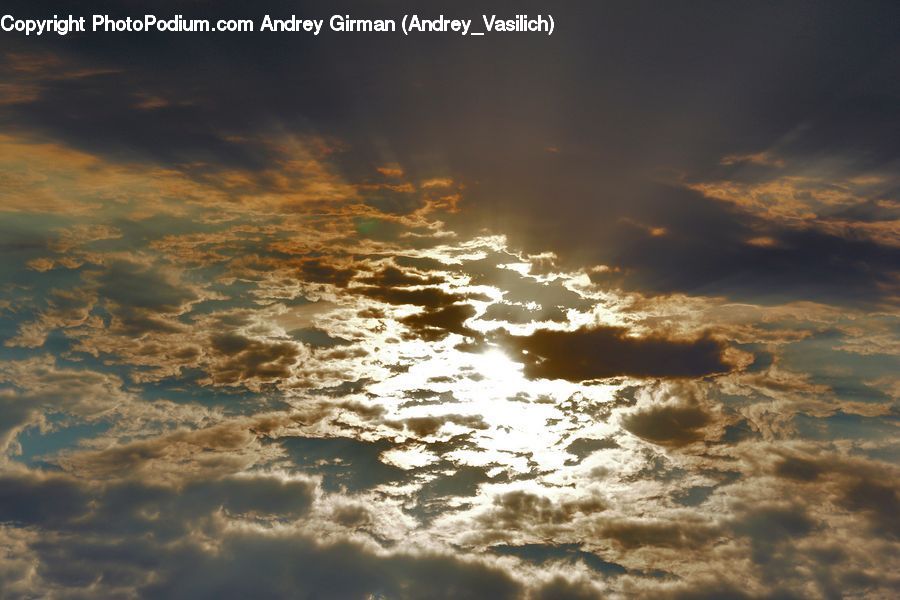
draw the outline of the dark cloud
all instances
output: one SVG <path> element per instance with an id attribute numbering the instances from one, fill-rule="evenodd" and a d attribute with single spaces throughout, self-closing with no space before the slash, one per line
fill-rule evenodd
<path id="1" fill-rule="evenodd" d="M 538 600 L 598 600 L 603 597 L 602 593 L 585 582 L 581 581 L 576 582 L 570 581 L 560 575 L 547 583 L 534 593 L 532 597 Z"/>
<path id="2" fill-rule="evenodd" d="M 716 16 L 701 8 L 646 11 L 619 9 L 596 19 L 573 9 L 558 9 L 558 19 L 571 24 L 567 34 L 544 41 L 554 52 L 530 51 L 529 67 L 511 65 L 511 79 L 543 91 L 528 101 L 486 73 L 480 56 L 443 43 L 428 48 L 429 55 L 453 59 L 453 72 L 473 77 L 493 105 L 517 109 L 486 112 L 446 78 L 438 78 L 408 57 L 394 39 L 344 40 L 339 69 L 325 48 L 300 35 L 259 43 L 255 35 L 229 42 L 202 36 L 184 36 L 175 42 L 150 35 L 124 53 L 115 51 L 121 39 L 68 40 L 54 48 L 82 69 L 96 62 L 107 70 L 90 77 L 64 78 L 43 75 L 36 98 L 6 106 L 7 121 L 38 129 L 102 155 L 168 164 L 230 166 L 259 172 L 283 159 L 258 133 L 273 129 L 304 133 L 312 129 L 350 140 L 354 150 L 337 159 L 348 174 L 369 168 L 389 147 L 393 162 L 423 174 L 435 168 L 424 156 L 444 155 L 446 164 L 463 179 L 480 183 L 467 191 L 466 211 L 452 226 L 476 230 L 485 224 L 538 251 L 553 249 L 569 264 L 607 264 L 622 269 L 626 285 L 661 292 L 684 291 L 774 302 L 786 298 L 826 298 L 855 305 L 896 296 L 896 248 L 813 227 L 801 231 L 762 221 L 677 186 L 651 185 L 650 174 L 669 169 L 703 176 L 727 156 L 753 155 L 776 145 L 782 155 L 808 163 L 890 164 L 898 150 L 883 133 L 896 118 L 890 101 L 898 92 L 889 75 L 897 59 L 890 45 L 893 31 L 881 14 L 894 8 L 882 4 L 857 13 L 819 9 L 805 15 L 815 33 L 800 28 L 793 8 L 741 9 Z M 593 57 L 594 65 L 622 84 L 616 93 L 597 82 L 575 94 L 565 93 L 581 59 L 560 72 L 553 56 Z M 291 78 L 290 47 L 306 58 L 305 76 L 321 93 L 311 96 Z M 326 272 L 310 263 L 308 279 L 345 285 L 353 273 Z M 630 28 L 664 32 L 639 45 L 628 42 L 616 33 Z M 529 38 L 510 45 L 488 42 L 492 52 L 513 56 L 537 42 Z M 365 106 L 343 79 L 368 83 Z M 402 63 L 385 82 L 378 56 Z M 228 85 L 236 68 L 254 93 Z M 606 33 L 586 35 L 586 22 L 600 22 Z M 777 243 L 765 248 L 745 242 L 762 235 Z M 149 93 L 161 105 L 149 111 L 140 104 Z M 223 55 L 254 56 L 251 62 L 221 60 Z M 633 223 L 643 223 L 668 234 L 655 236 Z M 179 58 L 191 54 L 196 68 L 187 69 Z M 543 150 L 550 144 L 565 151 L 551 155 Z M 651 55 L 668 57 L 663 69 Z M 378 136 L 360 136 L 359 131 L 380 131 Z M 771 18 L 781 25 L 761 27 Z M 698 26 L 709 18 L 716 26 Z M 587 246 L 583 239 L 604 240 Z"/>
<path id="3" fill-rule="evenodd" d="M 680 193 L 674 191 L 669 194 L 673 205 L 681 205 L 685 215 L 693 213 L 695 221 L 672 224 L 669 220 L 661 221 L 672 229 L 674 235 L 633 239 L 622 245 L 613 263 L 633 271 L 632 284 L 663 292 L 684 291 L 709 295 L 721 295 L 769 303 L 776 303 L 792 299 L 827 300 L 841 304 L 871 305 L 887 301 L 897 294 L 897 266 L 900 262 L 900 249 L 852 235 L 846 237 L 812 227 L 790 229 L 770 224 L 754 231 L 736 222 L 752 222 L 753 218 L 734 214 L 735 224 L 727 224 L 722 218 L 703 221 L 698 215 L 700 210 L 710 213 L 719 210 L 709 207 L 691 211 L 690 204 L 696 204 L 682 199 Z M 747 242 L 762 235 L 771 238 L 772 244 L 759 246 Z"/>
<path id="4" fill-rule="evenodd" d="M 479 519 L 483 525 L 502 531 L 520 529 L 527 526 L 558 525 L 570 522 L 576 514 L 591 514 L 603 511 L 607 507 L 599 497 L 587 496 L 580 499 L 554 502 L 549 498 L 522 490 L 514 490 L 494 497 L 492 509 L 482 515 Z"/>
<path id="5" fill-rule="evenodd" d="M 775 473 L 779 476 L 800 481 L 814 481 L 826 470 L 823 466 L 814 461 L 798 457 L 787 457 L 776 465 Z"/>
<path id="6" fill-rule="evenodd" d="M 27 124 L 50 130 L 78 147 L 105 154 L 118 153 L 120 159 L 137 161 L 149 159 L 171 165 L 186 165 L 211 160 L 216 165 L 259 168 L 275 157 L 263 143 L 236 143 L 230 140 L 223 122 L 218 129 L 200 107 L 181 91 L 156 89 L 151 93 L 163 98 L 168 96 L 167 104 L 153 110 L 142 110 L 139 106 L 141 81 L 148 73 L 116 71 L 69 79 L 48 78 L 43 82 L 41 95 L 29 103 L 18 107 L 16 112 L 20 125 Z M 57 99 L 63 96 L 70 98 L 67 110 L 62 110 Z"/>
<path id="7" fill-rule="evenodd" d="M 704 428 L 715 420 L 704 407 L 694 404 L 676 404 L 672 403 L 659 406 L 652 406 L 629 414 L 622 419 L 623 427 L 635 435 L 652 442 L 664 445 L 677 447 L 704 439 L 705 435 Z"/>
<path id="8" fill-rule="evenodd" d="M 334 520 L 345 527 L 353 529 L 367 527 L 372 524 L 372 513 L 364 506 L 352 504 L 338 506 L 334 509 L 332 516 Z"/>
<path id="9" fill-rule="evenodd" d="M 396 598 L 443 597 L 482 597 L 513 598 L 520 595 L 520 586 L 501 570 L 439 554 L 402 554 L 379 556 L 359 543 L 347 542 L 318 543 L 305 535 L 293 533 L 236 532 L 219 538 L 215 551 L 185 537 L 180 544 L 170 545 L 166 542 L 183 536 L 199 522 L 210 518 L 219 507 L 233 514 L 297 519 L 305 514 L 311 504 L 313 486 L 308 480 L 288 481 L 266 476 L 235 477 L 189 484 L 182 489 L 129 484 L 90 489 L 64 476 L 36 479 L 32 474 L 6 478 L 0 496 L 0 519 L 19 526 L 36 524 L 62 532 L 77 532 L 81 535 L 62 535 L 53 543 L 38 541 L 30 546 L 41 558 L 41 583 L 76 592 L 98 584 L 110 594 L 120 586 L 140 590 L 141 597 L 283 597 L 286 592 L 354 598 L 385 592 Z M 115 538 L 96 537 L 108 531 L 117 533 Z M 149 580 L 143 575 L 148 569 L 157 574 Z"/>
<path id="10" fill-rule="evenodd" d="M 403 270 L 394 266 L 388 266 L 369 276 L 356 279 L 362 283 L 379 287 L 420 286 L 436 285 L 444 282 L 443 278 L 436 276 L 431 276 L 425 275 L 412 271 Z"/>
<path id="11" fill-rule="evenodd" d="M 799 540 L 813 533 L 817 525 L 816 521 L 808 515 L 805 507 L 799 504 L 793 505 L 761 505 L 750 508 L 734 522 L 733 527 L 737 534 L 746 536 L 750 539 L 752 550 L 752 558 L 756 563 L 764 566 L 768 577 L 782 580 L 796 573 L 797 561 L 794 556 L 795 552 L 793 545 Z"/>
<path id="12" fill-rule="evenodd" d="M 175 313 L 181 311 L 186 304 L 197 299 L 197 295 L 191 287 L 178 284 L 171 276 L 167 277 L 158 271 L 140 264 L 118 261 L 110 265 L 96 276 L 97 292 L 105 299 L 117 306 L 130 307 L 137 309 L 145 309 L 161 313 Z"/>
<path id="13" fill-rule="evenodd" d="M 476 310 L 471 305 L 462 303 L 466 300 L 490 300 L 486 295 L 475 293 L 448 292 L 441 288 L 433 286 L 444 281 L 441 277 L 423 275 L 389 266 L 368 277 L 358 280 L 371 285 L 353 288 L 355 292 L 376 300 L 397 305 L 412 305 L 422 307 L 422 311 L 398 320 L 411 329 L 414 336 L 430 341 L 435 341 L 446 337 L 450 332 L 468 336 L 478 335 L 474 331 L 465 326 L 464 322 L 476 315 Z"/>
<path id="14" fill-rule="evenodd" d="M 317 283 L 325 283 L 334 285 L 340 287 L 346 287 L 352 278 L 357 274 L 356 270 L 337 266 L 330 264 L 326 261 L 319 259 L 307 259 L 302 262 L 299 268 L 298 276 L 302 280 Z"/>
<path id="15" fill-rule="evenodd" d="M 881 463 L 827 454 L 817 456 L 786 454 L 778 459 L 773 466 L 773 473 L 780 478 L 803 485 L 816 485 L 827 481 L 831 483 L 827 488 L 831 500 L 843 508 L 861 516 L 877 536 L 887 539 L 900 539 L 900 524 L 897 517 L 900 512 L 900 480 L 895 469 L 887 467 Z"/>
<path id="16" fill-rule="evenodd" d="M 217 554 L 194 553 L 186 560 L 172 561 L 162 581 L 150 585 L 143 591 L 146 598 L 190 598 L 215 596 L 221 598 L 278 598 L 288 592 L 293 595 L 351 598 L 364 598 L 376 593 L 400 599 L 428 598 L 515 598 L 520 596 L 522 587 L 501 570 L 443 555 L 392 555 L 380 558 L 356 543 L 317 544 L 312 540 L 300 536 L 237 534 L 227 538 Z"/>
<path id="17" fill-rule="evenodd" d="M 272 381 L 289 377 L 292 369 L 300 353 L 295 343 L 284 341 L 273 341 L 253 339 L 234 333 L 213 335 L 210 341 L 211 347 L 221 358 L 217 359 L 211 369 L 211 375 L 214 381 L 220 384 L 238 383 L 253 380 L 264 382 Z"/>
<path id="18" fill-rule="evenodd" d="M 752 600 L 758 597 L 749 593 L 740 587 L 725 581 L 718 581 L 714 580 L 693 585 L 684 585 L 674 590 L 660 593 L 659 597 L 674 600 Z M 791 595 L 771 595 L 767 598 L 780 598 L 784 600 L 790 600 Z"/>
<path id="19" fill-rule="evenodd" d="M 333 337 L 323 330 L 316 328 L 301 328 L 293 330 L 287 332 L 291 337 L 308 345 L 317 348 L 329 348 L 337 346 L 347 346 L 353 342 L 340 337 Z"/>
<path id="20" fill-rule="evenodd" d="M 3 476 L 0 488 L 0 521 L 20 526 L 29 526 L 38 525 L 51 527 L 59 523 L 63 523 L 76 516 L 83 514 L 90 496 L 83 488 L 68 478 L 55 476 L 36 478 L 21 474 L 8 474 Z"/>
<path id="21" fill-rule="evenodd" d="M 701 522 L 678 522 L 659 520 L 638 520 L 620 519 L 606 521 L 600 525 L 598 533 L 622 548 L 631 549 L 646 546 L 680 549 L 698 549 L 714 541 L 722 532 L 718 527 Z"/>
<path id="22" fill-rule="evenodd" d="M 8 36 L 0 64 L 1 213 L 0 270 L 0 597 L 595 598 L 600 597 L 744 599 L 897 595 L 895 547 L 900 534 L 895 456 L 897 330 L 891 319 L 898 295 L 897 192 L 898 4 L 887 0 L 855 4 L 635 3 L 553 6 L 555 35 L 420 36 L 264 34 Z M 198 17 L 398 15 L 426 10 L 412 2 L 289 3 L 222 1 L 215 5 L 155 3 L 153 12 Z M 446 17 L 548 12 L 546 2 L 501 0 L 446 8 Z M 523 366 L 533 391 L 506 372 L 485 373 L 474 355 L 494 345 Z M 69 2 L 9 0 L 7 13 L 41 18 L 74 11 Z M 564 331 L 571 310 L 584 317 L 614 312 L 646 334 L 606 324 Z M 548 326 L 523 335 L 467 327 L 496 294 L 481 320 Z M 741 350 L 758 356 L 748 372 L 738 368 Z M 666 380 L 624 389 L 625 377 Z M 434 343 L 452 334 L 468 338 L 454 348 Z M 148 9 L 131 5 L 103 9 L 121 15 Z"/>
<path id="23" fill-rule="evenodd" d="M 330 51 L 335 39 L 304 36 L 186 36 L 144 35 L 139 43 L 116 36 L 93 36 L 45 42 L 56 58 L 37 78 L 36 93 L 4 106 L 4 122 L 26 127 L 115 160 L 140 160 L 198 170 L 227 166 L 261 172 L 284 158 L 260 133 L 317 134 L 346 141 L 351 149 L 336 157 L 344 174 L 358 176 L 383 163 L 397 164 L 414 179 L 424 179 L 442 168 L 470 184 L 454 228 L 477 231 L 486 226 L 540 252 L 551 248 L 568 263 L 608 264 L 628 269 L 628 284 L 658 291 L 685 291 L 769 299 L 823 295 L 852 304 L 890 296 L 882 288 L 898 259 L 893 249 L 817 230 L 799 233 L 776 226 L 772 234 L 781 249 L 747 246 L 746 240 L 759 234 L 753 219 L 676 187 L 651 185 L 664 172 L 702 176 L 717 168 L 722 158 L 773 152 L 805 167 L 838 165 L 852 176 L 889 168 L 898 155 L 896 136 L 896 6 L 878 1 L 864 7 L 733 6 L 722 11 L 700 6 L 645 10 L 640 5 L 614 8 L 556 7 L 555 18 L 566 25 L 562 36 L 485 39 L 477 50 L 448 37 L 411 54 L 402 36 L 343 37 L 339 56 Z M 369 203 L 391 213 L 407 213 L 412 207 L 403 195 L 371 196 Z M 238 3 L 217 4 L 216 16 L 246 16 Z M 60 64 L 74 71 L 95 67 L 97 74 L 59 78 Z M 507 66 L 502 78 L 487 67 L 485 52 Z M 418 57 L 449 65 L 440 75 L 425 67 Z M 492 9 L 525 11 L 521 3 L 497 2 Z M 307 14 L 326 16 L 331 8 L 313 2 Z M 41 12 L 25 3 L 12 3 L 21 15 Z M 379 4 L 366 10 L 401 11 L 396 4 Z M 270 13 L 288 9 L 280 2 L 265 2 Z M 668 233 L 654 238 L 637 222 Z M 295 78 L 297 57 L 302 61 L 304 78 Z M 583 78 L 584 69 L 603 76 Z"/>
<path id="24" fill-rule="evenodd" d="M 841 504 L 848 509 L 861 512 L 868 518 L 875 532 L 891 539 L 900 539 L 900 493 L 896 482 L 882 482 L 864 478 L 849 484 L 843 492 Z"/>
<path id="25" fill-rule="evenodd" d="M 439 309 L 422 312 L 400 319 L 401 323 L 411 328 L 415 336 L 431 341 L 440 340 L 451 332 L 466 336 L 477 336 L 478 334 L 464 325 L 466 321 L 474 317 L 477 312 L 470 304 L 458 304 Z"/>
<path id="26" fill-rule="evenodd" d="M 868 306 L 887 301 L 896 294 L 897 248 L 852 231 L 848 226 L 826 227 L 812 219 L 798 225 L 785 218 L 768 219 L 680 186 L 634 182 L 630 193 L 635 195 L 628 209 L 611 207 L 615 215 L 601 231 L 589 230 L 586 222 L 575 224 L 551 243 L 567 258 L 567 264 L 597 263 L 609 266 L 609 270 L 597 271 L 591 275 L 599 284 L 662 293 L 686 293 L 729 297 L 772 304 L 792 300 L 828 301 L 840 304 Z M 602 235 L 607 243 L 596 246 L 571 248 L 573 240 Z M 633 225 L 633 221 L 648 222 L 662 234 L 656 235 Z"/>
<path id="27" fill-rule="evenodd" d="M 105 485 L 90 486 L 64 475 L 43 475 L 22 472 L 3 476 L 3 491 L 0 497 L 0 517 L 4 522 L 19 526 L 38 526 L 65 531 L 136 533 L 150 532 L 172 538 L 185 534 L 190 520 L 205 518 L 220 508 L 235 516 L 276 518 L 286 520 L 296 520 L 307 513 L 313 501 L 315 483 L 305 479 L 285 479 L 271 475 L 251 475 L 192 481 L 180 486 L 129 482 L 116 482 Z M 165 514 L 169 520 L 157 520 Z"/>
<path id="28" fill-rule="evenodd" d="M 562 379 L 581 381 L 627 375 L 637 377 L 695 377 L 727 371 L 731 368 L 722 355 L 724 347 L 720 342 L 708 337 L 687 341 L 674 340 L 661 337 L 630 337 L 627 329 L 619 327 L 599 326 L 593 328 L 583 327 L 574 331 L 557 331 L 540 329 L 528 336 L 504 335 L 498 338 L 502 345 L 513 352 L 514 359 L 524 363 L 526 376 L 533 378 Z"/>
<path id="29" fill-rule="evenodd" d="M 113 262 L 100 271 L 88 272 L 85 277 L 94 287 L 99 301 L 112 316 L 111 329 L 134 338 L 150 332 L 171 333 L 183 330 L 183 325 L 174 319 L 201 298 L 194 287 L 179 280 L 175 272 L 164 272 L 151 266 L 121 260 Z"/>
<path id="30" fill-rule="evenodd" d="M 313 501 L 314 484 L 307 480 L 285 480 L 275 476 L 230 477 L 209 483 L 194 484 L 181 491 L 181 502 L 211 505 L 218 505 L 230 513 L 240 515 L 272 516 L 286 520 L 294 520 L 306 514 Z"/>

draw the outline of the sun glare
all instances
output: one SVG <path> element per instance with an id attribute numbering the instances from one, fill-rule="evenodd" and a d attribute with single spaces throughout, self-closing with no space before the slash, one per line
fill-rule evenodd
<path id="1" fill-rule="evenodd" d="M 522 371 L 523 366 L 519 363 L 513 361 L 498 349 L 492 349 L 481 354 L 477 362 L 478 371 L 498 394 L 503 393 L 514 394 L 524 386 Z"/>

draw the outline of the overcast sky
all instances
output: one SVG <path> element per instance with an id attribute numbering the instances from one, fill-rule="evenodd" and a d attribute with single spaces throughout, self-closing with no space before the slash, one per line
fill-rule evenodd
<path id="1" fill-rule="evenodd" d="M 130 2 L 8 2 L 0 12 L 22 18 L 98 14 L 198 18 L 401 18 L 407 12 L 430 18 L 553 14 L 554 34 L 246 33 L 0 35 L 0 598 L 885 598 L 900 592 L 900 437 L 900 6 L 895 2 L 450 2 Z"/>

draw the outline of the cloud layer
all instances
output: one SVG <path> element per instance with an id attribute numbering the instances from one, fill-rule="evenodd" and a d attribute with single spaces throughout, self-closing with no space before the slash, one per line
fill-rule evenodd
<path id="1" fill-rule="evenodd" d="M 0 597 L 223 598 L 890 598 L 899 592 L 900 496 L 897 437 L 900 357 L 897 137 L 885 133 L 896 120 L 896 4 L 856 7 L 553 7 L 567 32 L 550 37 L 484 38 L 482 49 L 437 37 L 414 53 L 405 39 L 353 37 L 340 47 L 296 37 L 4 39 L 0 116 Z M 490 10 L 547 11 L 543 6 L 499 3 Z M 54 9 L 12 2 L 17 14 Z M 247 7 L 227 2 L 215 10 L 236 15 Z M 307 16 L 335 9 L 313 3 Z M 365 9 L 400 11 L 395 2 Z"/>

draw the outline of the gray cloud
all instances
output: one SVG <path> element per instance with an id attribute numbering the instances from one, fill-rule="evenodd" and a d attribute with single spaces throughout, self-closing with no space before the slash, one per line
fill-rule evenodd
<path id="1" fill-rule="evenodd" d="M 503 335 L 499 341 L 514 352 L 516 359 L 525 363 L 525 372 L 528 377 L 579 381 L 628 375 L 638 377 L 695 377 L 730 370 L 722 355 L 724 348 L 721 343 L 709 337 L 685 341 L 656 337 L 630 337 L 625 327 L 597 326 L 570 331 L 538 330 L 527 336 Z"/>

